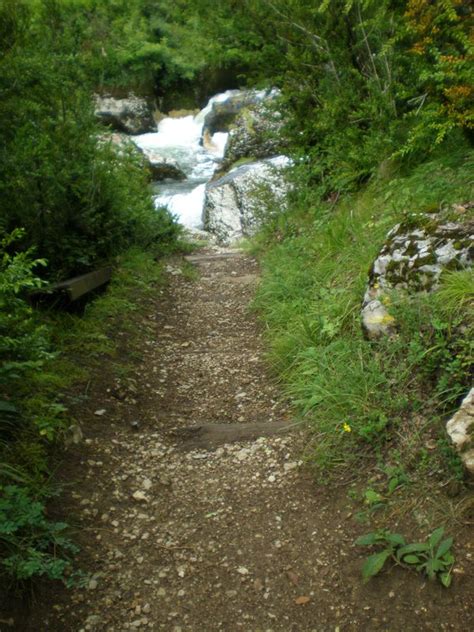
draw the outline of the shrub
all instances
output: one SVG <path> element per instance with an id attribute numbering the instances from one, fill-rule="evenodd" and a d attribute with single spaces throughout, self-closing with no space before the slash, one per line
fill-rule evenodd
<path id="1" fill-rule="evenodd" d="M 163 211 L 156 213 L 141 161 L 130 152 L 117 152 L 109 144 L 99 143 L 99 132 L 92 110 L 92 84 L 80 44 L 81 39 L 73 24 L 66 19 L 60 4 L 51 0 L 39 11 L 22 2 L 16 4 L 9 0 L 0 10 L 0 19 L 5 18 L 6 30 L 1 32 L 0 83 L 3 93 L 0 109 L 0 141 L 2 145 L 0 167 L 0 190 L 2 197 L 2 212 L 0 228 L 8 232 L 22 226 L 26 231 L 18 244 L 25 251 L 34 246 L 37 257 L 48 260 L 48 268 L 43 270 L 50 280 L 82 273 L 101 265 L 134 244 L 159 248 L 166 242 L 171 242 L 176 238 L 177 230 L 171 217 Z"/>
<path id="2" fill-rule="evenodd" d="M 15 394 L 18 390 L 19 382 L 26 379 L 33 372 L 40 370 L 45 360 L 51 357 L 47 336 L 46 328 L 38 324 L 34 318 L 33 311 L 25 299 L 24 293 L 40 287 L 44 284 L 34 273 L 34 269 L 45 264 L 44 260 L 33 259 L 31 251 L 13 254 L 8 253 L 14 243 L 23 237 L 25 231 L 18 229 L 0 239 L 0 404 L 0 434 L 11 427 L 13 417 L 18 412 L 15 403 Z"/>
<path id="3" fill-rule="evenodd" d="M 0 489 L 0 575 L 6 575 L 15 583 L 22 582 L 43 576 L 50 579 L 67 581 L 72 571 L 70 556 L 77 553 L 78 549 L 69 539 L 66 534 L 67 524 L 48 520 L 43 499 L 34 498 L 26 489 L 15 485 L 9 485 Z"/>

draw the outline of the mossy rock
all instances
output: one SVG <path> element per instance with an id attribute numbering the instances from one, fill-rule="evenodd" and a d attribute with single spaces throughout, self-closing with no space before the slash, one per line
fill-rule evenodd
<path id="1" fill-rule="evenodd" d="M 363 301 L 362 316 L 365 333 L 370 336 L 371 319 L 383 292 L 392 289 L 401 289 L 409 293 L 424 291 L 430 292 L 436 290 L 442 272 L 446 270 L 457 270 L 472 266 L 474 255 L 474 221 L 470 216 L 458 214 L 456 223 L 446 218 L 450 215 L 450 208 L 434 215 L 422 214 L 409 214 L 402 222 L 389 232 L 387 239 L 370 269 L 368 283 Z M 377 329 L 373 328 L 373 334 L 379 336 L 384 329 L 378 322 Z"/>

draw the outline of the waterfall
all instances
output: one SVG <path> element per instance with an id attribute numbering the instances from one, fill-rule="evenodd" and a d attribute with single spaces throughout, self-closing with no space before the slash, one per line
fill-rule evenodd
<path id="1" fill-rule="evenodd" d="M 223 157 L 228 134 L 220 132 L 214 134 L 205 147 L 201 145 L 202 130 L 206 115 L 210 112 L 214 103 L 224 101 L 240 91 L 227 91 L 212 98 L 203 110 L 195 116 L 190 115 L 177 118 L 165 118 L 159 123 L 157 132 L 140 135 L 133 138 L 138 147 L 150 155 L 158 155 L 175 161 L 187 177 L 185 181 L 165 181 L 154 184 L 155 191 L 154 202 L 156 207 L 167 206 L 172 213 L 177 216 L 179 222 L 189 228 L 201 228 L 206 183 L 210 180 L 219 161 Z"/>

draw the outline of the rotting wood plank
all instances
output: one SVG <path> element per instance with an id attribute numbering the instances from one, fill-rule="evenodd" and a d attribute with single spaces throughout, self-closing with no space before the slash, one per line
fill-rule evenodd
<path id="1" fill-rule="evenodd" d="M 187 255 L 183 258 L 189 263 L 202 263 L 223 260 L 242 257 L 243 253 L 239 251 L 229 251 L 222 253 L 203 254 L 195 255 Z"/>
<path id="2" fill-rule="evenodd" d="M 36 301 L 39 298 L 59 294 L 66 294 L 70 302 L 74 302 L 86 294 L 109 282 L 112 275 L 112 267 L 107 267 L 60 282 L 49 286 L 41 290 L 32 293 L 31 298 Z"/>
<path id="3" fill-rule="evenodd" d="M 198 448 L 205 449 L 212 449 L 224 444 L 245 441 L 254 440 L 260 437 L 266 437 L 280 434 L 284 434 L 302 428 L 302 424 L 286 421 L 276 421 L 272 422 L 238 423 L 214 423 L 204 424 L 188 427 L 175 429 L 172 434 L 182 442 L 179 447 L 186 450 L 190 450 Z"/>

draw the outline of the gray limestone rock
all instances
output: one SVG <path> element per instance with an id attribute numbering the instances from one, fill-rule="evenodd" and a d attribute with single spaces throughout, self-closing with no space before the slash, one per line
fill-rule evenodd
<path id="1" fill-rule="evenodd" d="M 225 93 L 225 98 L 214 101 L 204 118 L 202 132 L 202 140 L 205 145 L 215 132 L 227 132 L 237 116 L 243 109 L 273 98 L 279 93 L 275 90 L 270 91 L 244 90 L 232 90 Z"/>
<path id="2" fill-rule="evenodd" d="M 447 422 L 447 432 L 451 439 L 465 466 L 467 471 L 474 476 L 474 388 L 472 388 L 463 401 L 459 409 L 451 419 Z"/>
<path id="3" fill-rule="evenodd" d="M 136 158 L 148 172 L 151 180 L 156 181 L 160 181 L 168 179 L 180 181 L 186 179 L 186 176 L 176 160 L 161 155 L 151 150 L 140 148 L 133 142 L 127 134 L 116 132 L 109 133 L 107 132 L 99 136 L 99 142 L 104 145 L 108 143 L 112 145 L 119 156 L 123 156 L 128 153 Z"/>
<path id="4" fill-rule="evenodd" d="M 287 145 L 283 132 L 284 121 L 280 113 L 274 110 L 267 101 L 257 105 L 244 109 L 237 117 L 230 130 L 220 171 L 224 171 L 228 169 L 236 162 L 244 158 L 261 159 L 283 154 Z"/>
<path id="5" fill-rule="evenodd" d="M 250 163 L 234 168 L 226 175 L 208 184 L 206 190 L 203 221 L 205 229 L 216 236 L 218 244 L 228 244 L 242 237 L 253 234 L 257 228 L 265 208 L 270 204 L 273 209 L 286 208 L 286 197 L 289 187 L 284 176 L 284 170 L 290 163 L 289 159 L 284 156 Z"/>
<path id="6" fill-rule="evenodd" d="M 161 155 L 151 150 L 143 149 L 142 151 L 147 163 L 148 168 L 151 174 L 152 180 L 156 181 L 160 181 L 168 179 L 181 181 L 186 179 L 186 175 L 176 160 L 172 158 Z"/>
<path id="7" fill-rule="evenodd" d="M 374 262 L 369 273 L 369 282 L 364 296 L 362 308 L 362 326 L 367 336 L 371 339 L 393 333 L 395 323 L 385 304 L 388 292 L 393 289 L 400 289 L 410 293 L 436 290 L 442 272 L 447 269 L 461 269 L 471 266 L 474 258 L 474 223 L 472 219 L 460 217 L 454 221 L 449 221 L 439 215 L 417 214 L 393 228 L 387 236 L 386 241 Z"/>
<path id="8" fill-rule="evenodd" d="M 156 131 L 156 124 L 154 120 L 152 107 L 146 99 L 131 94 L 126 98 L 119 99 L 113 97 L 96 95 L 94 112 L 99 121 L 117 131 L 133 135 Z"/>

